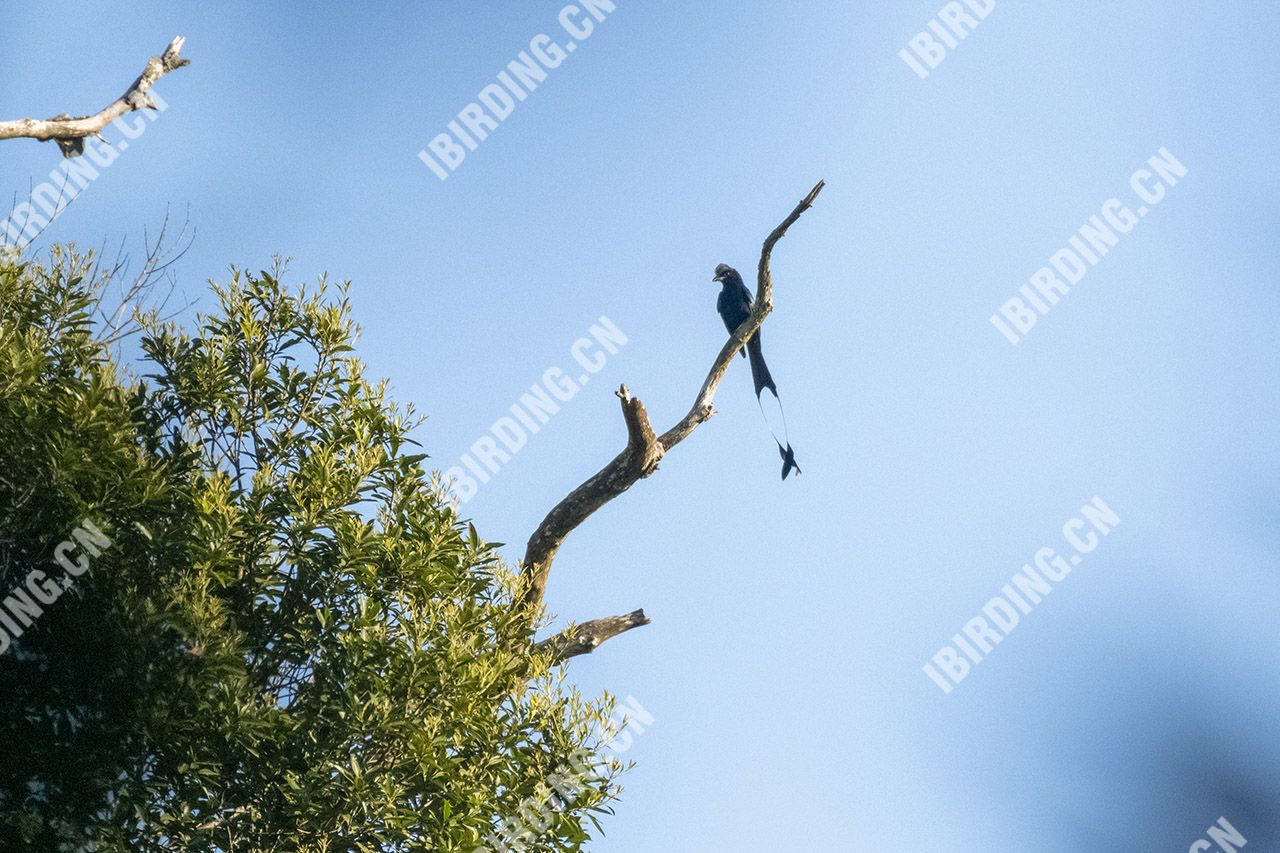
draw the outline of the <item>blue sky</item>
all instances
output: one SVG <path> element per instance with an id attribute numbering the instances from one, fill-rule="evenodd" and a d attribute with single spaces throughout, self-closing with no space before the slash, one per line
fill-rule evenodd
<path id="1" fill-rule="evenodd" d="M 550 366 L 572 367 L 569 346 L 604 314 L 630 341 L 465 507 L 514 561 L 543 513 L 620 449 L 625 437 L 612 389 L 625 381 L 663 430 L 684 414 L 723 339 L 711 276 L 717 262 L 753 269 L 762 239 L 820 177 L 828 188 L 775 251 L 775 306 L 763 336 L 804 476 L 783 483 L 742 362 L 735 362 L 716 400 L 718 415 L 667 456 L 659 472 L 595 515 L 560 551 L 546 600 L 560 618 L 582 620 L 643 607 L 654 621 L 570 665 L 581 688 L 634 696 L 656 719 L 628 754 L 638 763 L 597 851 L 1076 851 L 1185 849 L 1223 815 L 1261 850 L 1280 847 L 1275 515 L 1280 482 L 1276 384 L 1277 24 L 1273 3 L 997 3 L 987 18 L 923 80 L 896 54 L 939 13 L 939 0 L 885 4 L 618 2 L 616 11 L 443 182 L 416 156 L 537 33 L 556 34 L 561 3 L 279 4 L 73 3 L 11 1 L 0 68 L 0 118 L 92 112 L 117 95 L 172 35 L 185 34 L 192 63 L 157 86 L 169 107 L 52 225 L 43 240 L 139 245 L 169 206 L 198 229 L 194 246 L 177 267 L 181 294 L 199 304 L 230 263 L 265 268 L 274 252 L 292 256 L 295 278 L 349 278 L 370 370 L 429 416 L 420 439 L 442 468 L 454 463 Z M 1098 495 L 1123 522 L 947 695 L 920 669 L 1043 546 L 1062 547 L 1062 526 Z M 1188 168 L 1185 178 L 1016 346 L 987 321 L 1112 196 L 1137 205 L 1129 177 L 1163 146 Z M 20 197 L 59 163 L 53 146 L 20 140 L 0 147 L 0 192 Z"/>

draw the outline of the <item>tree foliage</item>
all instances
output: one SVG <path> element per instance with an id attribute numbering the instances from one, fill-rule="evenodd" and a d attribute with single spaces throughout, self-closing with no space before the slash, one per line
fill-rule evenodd
<path id="1" fill-rule="evenodd" d="M 363 374 L 345 287 L 288 288 L 281 266 L 255 274 L 233 269 L 229 282 L 214 288 L 216 307 L 187 330 L 140 315 L 139 355 L 131 366 L 96 338 L 93 318 L 105 283 L 91 257 L 56 248 L 46 262 L 10 258 L 0 266 L 0 597 L 32 587 L 57 591 L 0 657 L 0 850 L 471 850 L 482 844 L 496 821 L 548 797 L 547 780 L 574 755 L 609 736 L 610 697 L 587 701 L 566 685 L 549 659 L 532 651 L 516 579 L 434 481 L 412 436 L 421 421 Z M 577 850 L 614 791 L 614 768 L 603 768 L 561 811 L 545 810 L 524 850 Z M 111 540 L 96 556 L 75 533 L 87 520 Z M 76 576 L 55 559 L 55 554 L 85 558 L 88 568 Z"/>

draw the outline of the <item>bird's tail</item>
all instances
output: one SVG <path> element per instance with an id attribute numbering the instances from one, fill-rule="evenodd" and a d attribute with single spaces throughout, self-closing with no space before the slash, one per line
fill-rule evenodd
<path id="1" fill-rule="evenodd" d="M 757 331 L 746 344 L 756 395 L 759 398 L 764 388 L 769 388 L 777 399 L 777 389 L 763 356 L 759 331 Z"/>
<path id="2" fill-rule="evenodd" d="M 784 481 L 793 469 L 798 476 L 802 472 L 795 460 L 794 451 L 788 443 L 785 449 L 779 441 L 778 448 L 783 461 L 781 476 Z"/>
<path id="3" fill-rule="evenodd" d="M 783 461 L 782 477 L 784 481 L 793 470 L 798 474 L 802 473 L 795 459 L 794 451 L 790 445 L 785 413 L 775 385 L 763 356 L 760 342 L 759 331 L 746 343 L 759 407 L 764 420 L 776 442 Z M 766 387 L 772 392 L 781 415 L 783 438 L 779 439 L 764 410 L 761 395 Z"/>

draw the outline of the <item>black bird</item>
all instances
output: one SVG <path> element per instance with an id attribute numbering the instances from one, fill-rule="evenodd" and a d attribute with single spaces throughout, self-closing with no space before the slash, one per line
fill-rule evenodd
<path id="1" fill-rule="evenodd" d="M 734 268 L 722 263 L 716 267 L 714 281 L 721 283 L 722 288 L 717 300 L 717 309 L 730 335 L 748 319 L 751 309 L 752 297 L 740 274 Z M 747 340 L 743 355 L 749 359 L 757 400 L 766 387 L 771 391 L 781 407 L 776 386 L 762 354 L 760 330 Z M 774 435 L 783 461 L 782 480 L 786 479 L 792 469 L 798 474 L 802 473 L 796 462 L 794 454 L 788 440 L 785 446 Z M 783 414 L 784 432 L 785 434 L 785 414 Z"/>

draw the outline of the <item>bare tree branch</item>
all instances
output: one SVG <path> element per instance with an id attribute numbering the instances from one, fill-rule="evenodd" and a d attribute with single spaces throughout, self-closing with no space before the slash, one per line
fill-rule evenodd
<path id="1" fill-rule="evenodd" d="M 649 476 L 655 469 L 664 452 L 657 440 L 642 403 L 623 385 L 616 393 L 622 403 L 622 409 L 628 432 L 628 442 L 623 451 L 592 477 L 570 493 L 546 517 L 528 542 L 523 567 L 526 585 L 524 597 L 526 605 L 535 606 L 541 601 L 552 561 L 558 549 L 570 532 L 600 507 L 619 495 L 641 478 Z"/>
<path id="2" fill-rule="evenodd" d="M 571 657 L 589 653 L 606 640 L 621 633 L 650 623 L 643 610 L 639 609 L 628 614 L 593 620 L 570 628 L 535 645 L 539 649 L 551 649 L 557 662 L 566 660 Z"/>
<path id="3" fill-rule="evenodd" d="M 599 508 L 620 495 L 640 479 L 653 474 L 663 456 L 714 414 L 713 397 L 730 363 L 749 338 L 758 331 L 773 307 L 770 261 L 774 246 L 814 201 L 825 185 L 821 180 L 764 241 L 758 269 L 757 293 L 748 319 L 734 331 L 717 356 L 688 413 L 672 428 L 656 438 L 643 404 L 623 385 L 618 392 L 629 437 L 623 451 L 554 507 L 529 539 L 522 567 L 524 584 L 523 601 L 533 619 L 543 598 L 554 556 L 569 534 Z M 572 628 L 539 644 L 555 648 L 559 660 L 592 651 L 599 643 L 619 633 L 650 622 L 639 609 L 628 615 L 601 618 Z"/>
<path id="4" fill-rule="evenodd" d="M 102 323 L 95 336 L 102 344 L 109 347 L 141 330 L 140 319 L 150 315 L 155 322 L 164 322 L 180 314 L 190 303 L 169 311 L 168 302 L 177 288 L 177 282 L 170 268 L 184 256 L 194 241 L 195 233 L 187 218 L 176 235 L 170 235 L 170 214 L 167 208 L 154 242 L 144 225 L 143 234 L 144 260 L 140 271 L 129 280 L 124 279 L 129 267 L 129 258 L 121 249 L 110 266 L 98 262 L 91 274 L 91 279 L 97 283 L 98 314 Z M 109 284 L 116 284 L 118 291 L 114 310 L 109 313 L 106 307 L 106 291 Z M 151 299 L 161 284 L 167 284 L 167 293 Z"/>
<path id="5" fill-rule="evenodd" d="M 84 151 L 84 138 L 98 135 L 103 128 L 126 113 L 144 108 L 156 109 L 156 105 L 150 95 L 150 90 L 155 82 L 168 72 L 190 64 L 190 60 L 182 59 L 180 55 L 185 39 L 178 35 L 170 43 L 161 56 L 152 56 L 141 74 L 122 96 L 94 115 L 75 117 L 64 114 L 45 120 L 27 118 L 9 121 L 0 121 L 0 139 L 31 138 L 43 141 L 55 140 L 66 157 L 80 156 Z"/>

